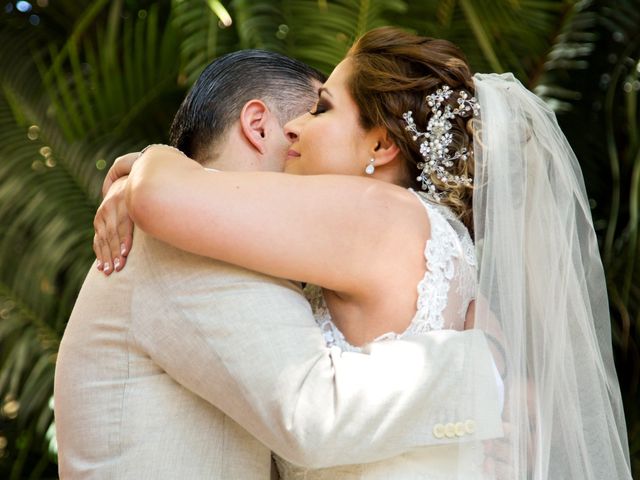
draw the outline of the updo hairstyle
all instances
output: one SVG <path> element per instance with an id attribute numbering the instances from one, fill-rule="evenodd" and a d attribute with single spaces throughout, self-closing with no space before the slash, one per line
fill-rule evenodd
<path id="1" fill-rule="evenodd" d="M 417 165 L 424 161 L 419 149 L 420 145 L 407 130 L 403 115 L 406 111 L 412 111 L 417 128 L 424 132 L 432 112 L 426 101 L 426 96 L 433 93 L 446 84 L 455 92 L 443 106 L 449 104 L 455 109 L 459 90 L 466 90 L 471 96 L 475 93 L 471 70 L 461 50 L 449 41 L 418 36 L 393 27 L 382 27 L 370 31 L 357 40 L 347 54 L 352 68 L 348 87 L 359 109 L 361 125 L 366 131 L 382 125 L 389 133 L 390 138 L 398 146 L 405 168 L 402 184 L 417 191 L 422 191 L 422 182 L 416 179 L 422 173 Z M 467 161 L 459 159 L 447 170 L 454 175 L 473 177 L 474 162 L 473 155 L 472 115 L 464 118 L 457 116 L 451 120 L 453 139 L 449 152 L 466 148 L 469 153 Z M 444 183 L 433 172 L 431 179 L 438 189 L 445 193 L 439 203 L 449 206 L 472 233 L 472 185 Z"/>

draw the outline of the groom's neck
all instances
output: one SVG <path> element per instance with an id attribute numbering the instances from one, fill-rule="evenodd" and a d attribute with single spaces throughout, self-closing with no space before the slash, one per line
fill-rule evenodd
<path id="1" fill-rule="evenodd" d="M 214 160 L 203 164 L 204 167 L 223 171 L 255 171 L 259 170 L 258 166 L 246 160 L 246 158 L 241 156 L 241 153 L 230 153 L 228 154 L 222 155 Z"/>
<path id="2" fill-rule="evenodd" d="M 234 132 L 230 132 L 225 141 L 217 145 L 216 150 L 209 155 L 210 160 L 203 163 L 204 167 L 225 171 L 257 171 L 261 169 L 261 163 L 257 152 L 249 143 L 246 139 L 241 137 Z"/>

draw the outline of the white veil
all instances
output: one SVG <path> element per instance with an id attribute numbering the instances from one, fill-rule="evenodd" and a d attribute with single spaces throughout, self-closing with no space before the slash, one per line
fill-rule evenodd
<path id="1" fill-rule="evenodd" d="M 526 89 L 510 74 L 479 74 L 474 77 L 477 98 L 481 108 L 475 137 L 474 222 L 479 271 L 479 284 L 475 327 L 485 331 L 495 355 L 498 368 L 505 381 L 505 438 L 488 445 L 498 462 L 496 477 L 501 480 L 524 479 L 565 480 L 631 479 L 626 432 L 620 393 L 613 362 L 608 304 L 604 274 L 581 172 L 576 158 L 556 121 L 554 113 L 537 97 Z"/>

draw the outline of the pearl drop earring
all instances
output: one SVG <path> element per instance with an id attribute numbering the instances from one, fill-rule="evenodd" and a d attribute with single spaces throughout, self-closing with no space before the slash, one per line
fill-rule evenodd
<path id="1" fill-rule="evenodd" d="M 373 175 L 373 174 L 375 171 L 375 167 L 374 165 L 375 159 L 376 158 L 372 157 L 370 158 L 370 162 L 365 169 L 365 173 L 368 175 Z"/>

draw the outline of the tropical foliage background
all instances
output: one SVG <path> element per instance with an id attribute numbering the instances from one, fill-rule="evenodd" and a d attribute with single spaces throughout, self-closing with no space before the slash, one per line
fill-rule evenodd
<path id="1" fill-rule="evenodd" d="M 93 0 L 3 1 L 0 27 L 0 478 L 56 478 L 56 449 L 51 397 L 57 347 L 83 278 L 92 263 L 92 218 L 100 199 L 101 180 L 115 157 L 153 142 L 166 142 L 168 126 L 184 94 L 208 62 L 220 54 L 242 48 L 263 48 L 291 55 L 327 72 L 339 61 L 355 37 L 376 26 L 394 24 L 427 35 L 450 39 L 463 47 L 476 71 L 510 71 L 552 104 L 583 166 L 607 275 L 617 367 L 624 397 L 634 473 L 640 479 L 640 243 L 638 225 L 640 202 L 640 132 L 638 127 L 640 80 L 640 0 L 257 0 Z"/>

